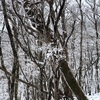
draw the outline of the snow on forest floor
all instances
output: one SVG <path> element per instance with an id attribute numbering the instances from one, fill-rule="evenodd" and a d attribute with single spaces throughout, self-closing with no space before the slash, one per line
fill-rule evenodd
<path id="1" fill-rule="evenodd" d="M 97 93 L 90 96 L 86 96 L 88 97 L 88 100 L 100 100 L 100 93 Z M 78 100 L 76 98 L 73 100 Z"/>
<path id="2" fill-rule="evenodd" d="M 90 96 L 88 96 L 89 100 L 100 100 L 100 93 L 95 94 Z"/>
<path id="3" fill-rule="evenodd" d="M 8 95 L 7 83 L 6 85 L 7 80 L 3 77 L 4 78 L 0 79 L 0 100 L 8 100 L 9 96 Z M 95 93 L 97 94 L 92 94 L 91 96 L 87 96 L 88 98 L 88 100 L 100 100 L 100 93 Z M 26 99 L 21 99 L 24 100 Z M 76 100 L 78 99 L 73 99 Z"/>

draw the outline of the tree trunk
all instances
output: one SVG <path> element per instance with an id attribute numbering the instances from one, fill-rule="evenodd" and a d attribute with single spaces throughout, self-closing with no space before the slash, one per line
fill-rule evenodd
<path id="1" fill-rule="evenodd" d="M 2 4 L 3 10 L 4 19 L 5 23 L 9 38 L 12 50 L 14 59 L 12 70 L 11 84 L 10 87 L 11 90 L 9 91 L 11 92 L 10 95 L 11 93 L 10 100 L 13 100 L 14 98 L 14 92 L 15 94 L 15 100 L 17 100 L 18 84 L 18 82 L 15 78 L 15 77 L 19 78 L 18 71 L 19 73 L 19 65 L 17 52 L 14 40 L 14 35 L 13 37 L 12 31 L 8 20 L 8 16 L 7 18 L 8 14 L 7 16 L 6 4 L 5 0 L 2 0 Z"/>
<path id="2" fill-rule="evenodd" d="M 83 45 L 82 47 L 83 43 L 83 17 L 82 4 L 82 0 L 80 0 L 79 5 L 78 3 L 79 7 L 81 19 L 80 26 L 80 59 L 79 72 L 79 84 L 82 88 L 82 83 L 81 85 L 82 81 L 82 72 L 83 62 L 82 58 L 83 60 L 83 53 L 82 55 L 83 49 Z"/>
<path id="3" fill-rule="evenodd" d="M 76 96 L 78 100 L 88 100 L 84 93 L 83 92 L 81 88 L 78 84 L 71 71 L 66 61 L 65 60 L 61 60 L 60 62 L 61 70 L 68 84 Z"/>
<path id="4" fill-rule="evenodd" d="M 95 92 L 100 92 L 99 81 L 98 83 L 99 78 L 99 74 L 98 69 L 99 71 L 99 64 L 98 66 L 99 62 L 99 49 L 98 42 L 99 38 L 98 25 L 98 19 L 95 17 L 97 17 L 95 13 L 96 13 L 96 8 L 97 10 L 96 5 L 96 1 L 94 0 L 94 2 L 93 0 L 94 4 L 93 8 L 94 6 L 93 12 L 94 24 L 96 37 L 96 44 L 95 42 L 96 48 L 96 53 L 97 59 L 95 67 L 96 66 L 95 68 L 96 72 L 95 71 L 96 75 L 95 74 L 96 78 L 95 77 L 97 84 Z"/>

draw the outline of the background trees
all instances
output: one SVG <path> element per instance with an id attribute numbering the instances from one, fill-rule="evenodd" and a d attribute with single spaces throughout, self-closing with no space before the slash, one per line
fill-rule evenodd
<path id="1" fill-rule="evenodd" d="M 45 100 L 49 100 L 53 99 L 55 100 L 59 100 L 63 98 L 72 98 L 72 92 L 69 88 L 68 84 L 66 84 L 66 81 L 59 69 L 61 67 L 59 60 L 63 59 L 68 62 L 71 70 L 77 81 L 82 88 L 85 94 L 90 94 L 100 91 L 99 85 L 99 30 L 99 18 L 100 20 L 99 11 L 100 8 L 98 0 L 83 0 L 85 1 L 79 0 L 72 1 L 68 0 L 11 0 L 1 0 L 1 16 L 4 16 L 4 20 L 1 21 L 0 48 L 1 63 L 0 67 L 1 71 L 1 83 L 3 83 L 6 79 L 5 83 L 8 84 L 5 86 L 8 91 L 3 93 L 8 93 L 9 94 L 8 98 L 18 100 Z M 4 89 L 1 90 L 4 91 Z"/>

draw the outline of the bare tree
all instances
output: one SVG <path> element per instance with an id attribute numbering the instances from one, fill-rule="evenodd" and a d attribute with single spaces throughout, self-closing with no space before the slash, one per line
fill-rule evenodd
<path id="1" fill-rule="evenodd" d="M 80 22 L 80 37 L 81 35 L 80 44 L 80 56 L 79 77 L 79 82 L 81 86 L 82 76 L 82 69 L 83 63 L 82 59 L 83 55 L 82 56 L 83 50 L 82 51 L 83 39 L 83 16 L 82 5 L 81 0 L 79 2 L 77 1 L 79 7 L 81 19 L 79 20 L 73 11 L 71 11 L 70 4 L 71 3 L 66 0 L 37 0 L 39 1 L 31 0 L 25 0 L 21 1 L 17 0 L 11 0 L 10 4 L 8 2 L 8 6 L 7 7 L 7 2 L 4 1 L 6 0 L 2 0 L 2 3 L 4 19 L 8 35 L 9 35 L 10 45 L 12 49 L 13 55 L 13 61 L 12 72 L 10 72 L 6 69 L 1 68 L 7 75 L 7 76 L 11 77 L 10 84 L 10 98 L 11 100 L 15 99 L 18 100 L 18 96 L 20 92 L 22 91 L 18 90 L 20 82 L 24 83 L 25 91 L 24 91 L 26 99 L 29 100 L 33 98 L 36 100 L 51 100 L 52 98 L 55 100 L 59 100 L 63 98 L 69 99 L 73 100 L 73 92 L 79 100 L 87 100 L 86 96 L 85 95 L 75 79 L 71 71 L 71 67 L 68 67 L 67 61 L 68 62 L 70 58 L 68 54 L 70 50 L 68 46 L 69 46 L 70 39 L 74 36 L 77 29 L 77 23 Z M 34 77 L 34 70 L 36 74 L 35 79 Z M 60 67 L 64 69 L 60 71 Z M 66 15 L 69 13 L 70 17 Z M 8 10 L 9 6 L 11 6 L 10 10 L 9 8 Z M 62 62 L 61 59 L 65 59 Z M 74 85 L 71 83 L 75 83 Z M 2 54 L 1 50 L 0 53 Z M 20 78 L 23 77 L 23 79 Z M 58 62 L 61 61 L 60 63 Z"/>

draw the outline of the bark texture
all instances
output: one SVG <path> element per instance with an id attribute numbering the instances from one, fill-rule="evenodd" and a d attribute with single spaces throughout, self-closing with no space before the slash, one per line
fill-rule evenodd
<path id="1" fill-rule="evenodd" d="M 68 84 L 76 96 L 78 100 L 88 100 L 84 93 L 83 92 L 81 88 L 78 84 L 71 71 L 66 61 L 65 60 L 61 60 L 60 62 L 61 70 Z"/>

